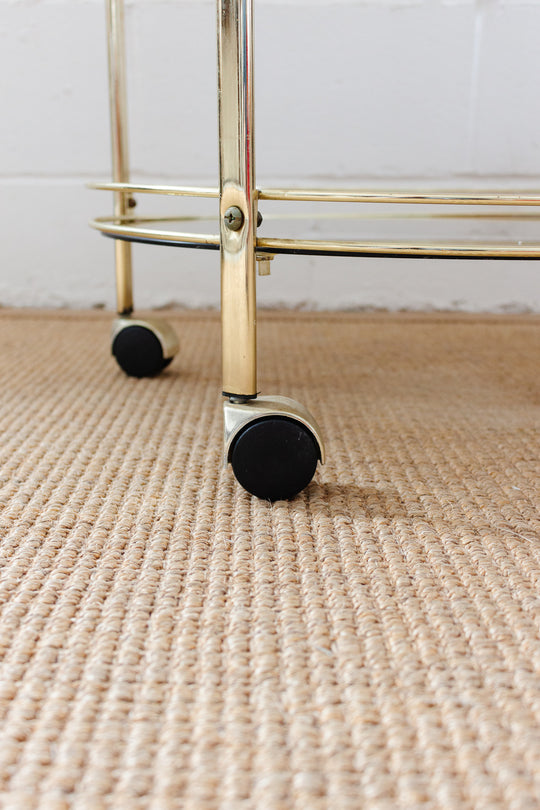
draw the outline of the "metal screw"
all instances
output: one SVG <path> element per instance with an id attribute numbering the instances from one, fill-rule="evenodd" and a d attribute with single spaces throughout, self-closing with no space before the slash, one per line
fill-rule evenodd
<path id="1" fill-rule="evenodd" d="M 237 231 L 241 229 L 244 223 L 244 216 L 240 208 L 233 206 L 226 210 L 224 217 L 225 224 L 228 229 L 233 231 Z"/>

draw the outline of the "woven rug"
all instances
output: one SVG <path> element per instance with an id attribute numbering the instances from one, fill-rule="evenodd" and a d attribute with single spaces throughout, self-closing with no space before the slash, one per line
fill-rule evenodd
<path id="1" fill-rule="evenodd" d="M 260 327 L 260 387 L 264 392 L 294 396 L 313 410 L 327 441 L 327 461 L 306 491 L 291 502 L 263 503 L 246 494 L 222 465 L 219 324 L 216 313 L 169 313 L 181 341 L 180 354 L 161 377 L 147 380 L 126 379 L 109 356 L 110 316 L 102 313 L 0 311 L 0 805 L 3 810 L 117 810 L 395 810 L 416 808 L 533 810 L 540 806 L 540 318 L 425 315 L 262 313 Z"/>

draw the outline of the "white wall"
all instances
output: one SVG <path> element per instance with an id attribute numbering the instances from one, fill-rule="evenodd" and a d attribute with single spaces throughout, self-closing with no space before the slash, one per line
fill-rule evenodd
<path id="1" fill-rule="evenodd" d="M 255 0 L 256 32 L 257 175 L 260 184 L 400 187 L 540 187 L 540 105 L 538 101 L 540 0 Z M 106 178 L 110 172 L 104 7 L 102 0 L 0 0 L 0 214 L 2 241 L 0 304 L 28 306 L 114 306 L 112 242 L 87 228 L 88 219 L 111 210 L 110 194 L 85 190 L 86 181 Z M 132 172 L 135 181 L 217 185 L 217 143 L 214 0 L 131 0 L 127 8 Z M 275 261 L 272 275 L 259 281 L 260 302 L 319 307 L 459 308 L 477 310 L 540 309 L 537 262 L 452 262 L 281 257 Z M 218 304 L 219 297 L 217 253 L 135 245 L 136 291 L 139 307 Z M 484 232 L 507 233 L 501 223 L 481 222 L 472 229 L 454 220 L 426 227 L 410 220 L 395 224 L 347 220 L 275 222 L 269 216 L 277 210 L 266 205 L 265 235 L 383 235 L 432 234 L 481 236 Z M 206 213 L 207 204 L 160 202 L 168 213 Z M 538 226 L 529 220 L 508 231 L 526 239 L 540 238 Z M 147 198 L 140 198 L 140 211 L 150 211 Z M 293 206 L 287 210 L 303 216 L 307 209 Z"/>

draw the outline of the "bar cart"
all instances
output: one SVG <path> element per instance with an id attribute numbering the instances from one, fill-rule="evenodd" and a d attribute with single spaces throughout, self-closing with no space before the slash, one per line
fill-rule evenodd
<path id="1" fill-rule="evenodd" d="M 92 226 L 115 240 L 117 313 L 112 332 L 112 353 L 125 373 L 139 377 L 156 375 L 171 361 L 179 347 L 173 329 L 159 318 L 137 319 L 133 313 L 131 242 L 220 250 L 221 264 L 222 384 L 224 399 L 224 457 L 241 485 L 255 496 L 271 500 L 294 497 L 310 483 L 319 461 L 324 464 L 325 451 L 322 434 L 313 416 L 300 403 L 283 396 L 260 396 L 257 383 L 256 335 L 256 269 L 264 275 L 272 258 L 280 254 L 303 254 L 337 256 L 530 259 L 540 258 L 540 243 L 504 242 L 306 240 L 257 237 L 257 229 L 261 222 L 260 201 L 375 203 L 469 206 L 540 206 L 540 193 L 452 191 L 441 192 L 258 188 L 254 178 L 253 0 L 217 0 L 219 132 L 220 175 L 218 188 L 202 188 L 132 184 L 129 176 L 126 119 L 124 0 L 106 0 L 107 8 L 113 172 L 112 182 L 93 184 L 93 188 L 114 192 L 114 214 L 93 220 Z M 219 235 L 188 233 L 162 228 L 163 219 L 134 216 L 134 193 L 219 199 Z"/>

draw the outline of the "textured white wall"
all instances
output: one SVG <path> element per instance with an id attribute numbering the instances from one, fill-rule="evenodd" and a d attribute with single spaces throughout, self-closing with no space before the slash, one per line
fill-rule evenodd
<path id="1" fill-rule="evenodd" d="M 540 187 L 540 105 L 538 101 L 540 0 L 256 0 L 257 173 L 260 184 L 434 187 Z M 0 304 L 28 306 L 114 306 L 113 244 L 86 227 L 90 217 L 111 210 L 109 194 L 85 190 L 85 181 L 106 178 L 110 170 L 104 9 L 102 0 L 0 0 L 1 137 L 0 142 L 0 211 L 2 234 Z M 131 0 L 127 10 L 132 172 L 136 181 L 217 185 L 217 150 L 214 0 Z M 275 261 L 272 275 L 259 281 L 260 302 L 324 307 L 455 308 L 483 310 L 540 309 L 537 262 L 452 262 L 281 257 Z M 170 304 L 215 305 L 219 300 L 218 257 L 215 253 L 135 245 L 136 293 L 140 308 Z M 429 232 L 413 220 L 394 225 L 347 220 L 275 222 L 268 215 L 284 209 L 266 206 L 265 234 L 318 236 L 425 233 L 480 235 L 487 226 L 505 232 L 496 222 L 466 228 L 458 222 L 434 224 Z M 166 212 L 208 212 L 208 205 L 156 201 Z M 534 221 L 519 225 L 524 238 L 540 238 Z M 307 208 L 293 207 L 286 210 L 304 216 Z M 150 210 L 147 198 L 140 198 L 140 210 Z"/>

